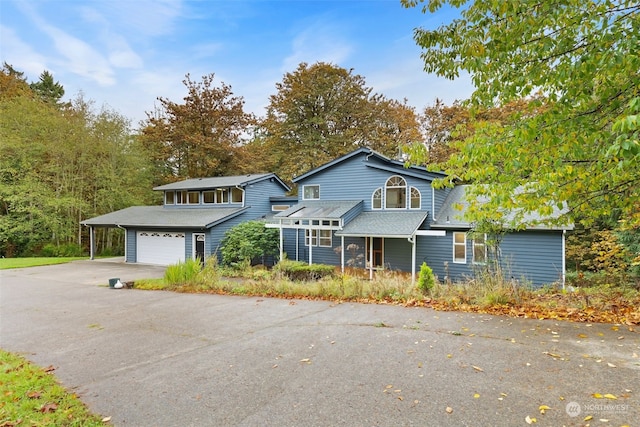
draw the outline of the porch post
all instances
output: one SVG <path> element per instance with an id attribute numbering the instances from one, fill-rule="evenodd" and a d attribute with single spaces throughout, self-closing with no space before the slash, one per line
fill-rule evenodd
<path id="1" fill-rule="evenodd" d="M 279 244 L 280 248 L 279 259 L 281 262 L 283 259 L 283 252 L 284 254 L 283 247 L 283 234 L 282 219 L 280 219 L 279 222 Z"/>
<path id="2" fill-rule="evenodd" d="M 369 279 L 372 280 L 373 278 L 373 268 L 374 264 L 373 253 L 373 237 L 369 237 L 369 262 L 370 260 L 369 267 Z"/>
<path id="3" fill-rule="evenodd" d="M 298 261 L 299 261 L 299 230 L 300 229 L 296 228 L 296 256 L 295 260 Z"/>
<path id="4" fill-rule="evenodd" d="M 417 237 L 414 233 L 412 240 L 411 239 L 412 245 L 412 276 L 411 274 L 412 280 L 412 286 L 415 285 L 416 273 L 416 243 Z"/>
<path id="5" fill-rule="evenodd" d="M 342 249 L 341 254 L 341 271 L 343 275 L 344 273 L 345 267 L 344 263 L 345 255 L 345 251 L 346 249 L 344 245 L 344 236 L 341 236 L 341 245 Z"/>
<path id="6" fill-rule="evenodd" d="M 94 260 L 95 256 L 95 242 L 94 227 L 89 225 L 90 248 L 90 260 Z"/>
<path id="7" fill-rule="evenodd" d="M 312 263 L 312 255 L 313 249 L 312 251 L 313 245 L 313 236 L 312 229 L 308 229 L 309 235 L 309 260 L 308 262 L 310 266 Z M 306 231 L 305 233 L 305 244 L 306 242 Z"/>

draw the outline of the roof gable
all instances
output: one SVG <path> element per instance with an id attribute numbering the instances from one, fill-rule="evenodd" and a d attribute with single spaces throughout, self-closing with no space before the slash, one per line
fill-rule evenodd
<path id="1" fill-rule="evenodd" d="M 297 177 L 293 178 L 292 182 L 297 183 L 319 173 L 332 168 L 339 164 L 358 156 L 362 156 L 364 161 L 367 166 L 385 170 L 395 173 L 410 175 L 418 178 L 430 180 L 437 178 L 442 178 L 447 175 L 440 173 L 427 171 L 424 167 L 412 166 L 407 167 L 403 162 L 389 158 L 366 147 L 361 147 L 347 154 L 337 158 Z M 367 163 L 372 156 L 379 161 Z"/>

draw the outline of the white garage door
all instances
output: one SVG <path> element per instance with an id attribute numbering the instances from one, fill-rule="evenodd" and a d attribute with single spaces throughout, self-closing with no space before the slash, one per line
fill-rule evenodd
<path id="1" fill-rule="evenodd" d="M 144 263 L 162 265 L 169 265 L 185 260 L 185 234 L 177 232 L 138 232 L 137 237 L 137 262 Z"/>

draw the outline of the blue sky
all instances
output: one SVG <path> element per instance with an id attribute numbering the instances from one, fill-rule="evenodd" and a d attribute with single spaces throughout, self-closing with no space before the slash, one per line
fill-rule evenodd
<path id="1" fill-rule="evenodd" d="M 439 98 L 448 103 L 468 97 L 473 89 L 468 76 L 452 82 L 424 72 L 419 49 L 411 36 L 415 27 L 435 28 L 452 20 L 457 12 L 453 10 L 444 10 L 432 15 L 422 13 L 419 8 L 404 9 L 398 0 L 229 0 L 223 1 L 149 0 L 15 0 L 0 0 L 0 60 L 25 73 L 29 81 L 36 81 L 42 71 L 49 70 L 65 89 L 65 99 L 72 98 L 81 91 L 85 98 L 95 101 L 97 107 L 105 105 L 130 118 L 134 127 L 155 107 L 159 96 L 181 103 L 186 90 L 182 82 L 187 72 L 197 82 L 204 74 L 215 73 L 216 81 L 231 85 L 234 95 L 244 97 L 246 111 L 263 116 L 271 94 L 276 93 L 275 83 L 281 82 L 285 73 L 294 71 L 301 62 L 313 63 L 323 61 L 348 69 L 364 77 L 368 86 L 390 98 L 405 99 L 419 111 Z"/>

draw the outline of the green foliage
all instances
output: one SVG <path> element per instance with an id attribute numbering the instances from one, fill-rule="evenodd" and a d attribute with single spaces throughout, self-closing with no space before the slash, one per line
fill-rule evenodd
<path id="1" fill-rule="evenodd" d="M 417 286 L 420 291 L 426 295 L 430 294 L 432 290 L 435 285 L 435 278 L 432 269 L 424 262 L 423 262 L 420 269 Z"/>
<path id="2" fill-rule="evenodd" d="M 144 204 L 151 199 L 151 181 L 149 163 L 136 138 L 132 138 L 129 120 L 106 108 L 96 112 L 91 103 L 79 96 L 68 105 L 60 106 L 40 100 L 22 80 L 17 72 L 5 67 L 0 73 L 0 85 L 8 90 L 0 95 L 0 256 L 15 256 L 37 252 L 37 248 L 49 242 L 56 246 L 72 243 L 80 245 L 88 240 L 79 222 L 84 219 L 137 204 Z M 123 235 L 116 232 L 101 232 L 96 234 L 98 250 L 123 243 Z"/>
<path id="3" fill-rule="evenodd" d="M 274 268 L 275 271 L 292 280 L 295 281 L 318 280 L 324 277 L 331 276 L 335 273 L 335 266 L 320 264 L 309 264 L 301 261 L 281 260 Z"/>
<path id="4" fill-rule="evenodd" d="M 70 243 L 66 244 L 56 245 L 49 243 L 45 244 L 41 250 L 39 255 L 43 257 L 79 257 L 85 254 L 82 247 L 74 243 Z"/>
<path id="5" fill-rule="evenodd" d="M 179 286 L 193 283 L 202 269 L 202 266 L 199 260 L 192 259 L 188 259 L 183 262 L 170 265 L 165 269 L 164 279 L 168 286 Z"/>
<path id="6" fill-rule="evenodd" d="M 52 74 L 45 70 L 41 74 L 38 82 L 31 83 L 30 87 L 41 100 L 52 105 L 57 105 L 62 97 L 63 97 L 65 92 L 63 87 L 59 82 L 55 82 Z"/>
<path id="7" fill-rule="evenodd" d="M 266 257 L 275 256 L 279 253 L 279 233 L 277 229 L 267 228 L 263 221 L 248 221 L 239 224 L 226 232 L 221 244 L 220 253 L 221 251 L 223 264 L 231 266 L 236 266 L 249 265 L 254 262 L 258 261 L 264 264 Z"/>
<path id="8" fill-rule="evenodd" d="M 548 215 L 566 201 L 570 213 L 581 215 L 587 223 L 616 208 L 639 224 L 640 142 L 637 117 L 640 112 L 640 56 L 637 48 L 640 44 L 640 5 L 634 0 L 602 1 L 566 0 L 561 6 L 549 1 L 500 1 L 430 0 L 425 2 L 424 12 L 434 12 L 448 3 L 461 8 L 461 17 L 434 30 L 419 29 L 415 30 L 415 41 L 422 47 L 425 70 L 453 80 L 462 73 L 470 74 L 476 89 L 469 103 L 475 111 L 538 95 L 525 111 L 514 114 L 508 123 L 478 122 L 474 135 L 454 144 L 455 154 L 442 166 L 452 180 L 491 184 L 474 187 L 472 197 L 487 196 L 488 202 L 471 213 L 472 219 L 494 217 L 496 212 L 518 208 L 522 219 L 530 212 Z M 402 0 L 406 7 L 416 6 L 421 0 Z"/>
<path id="9" fill-rule="evenodd" d="M 55 426 L 66 427 L 77 426 L 96 427 L 109 425 L 102 422 L 100 417 L 91 413 L 75 394 L 69 392 L 57 383 L 55 377 L 21 357 L 0 349 L 0 384 L 2 388 L 0 395 L 0 425 L 16 426 L 25 421 L 25 425 L 36 426 Z"/>

